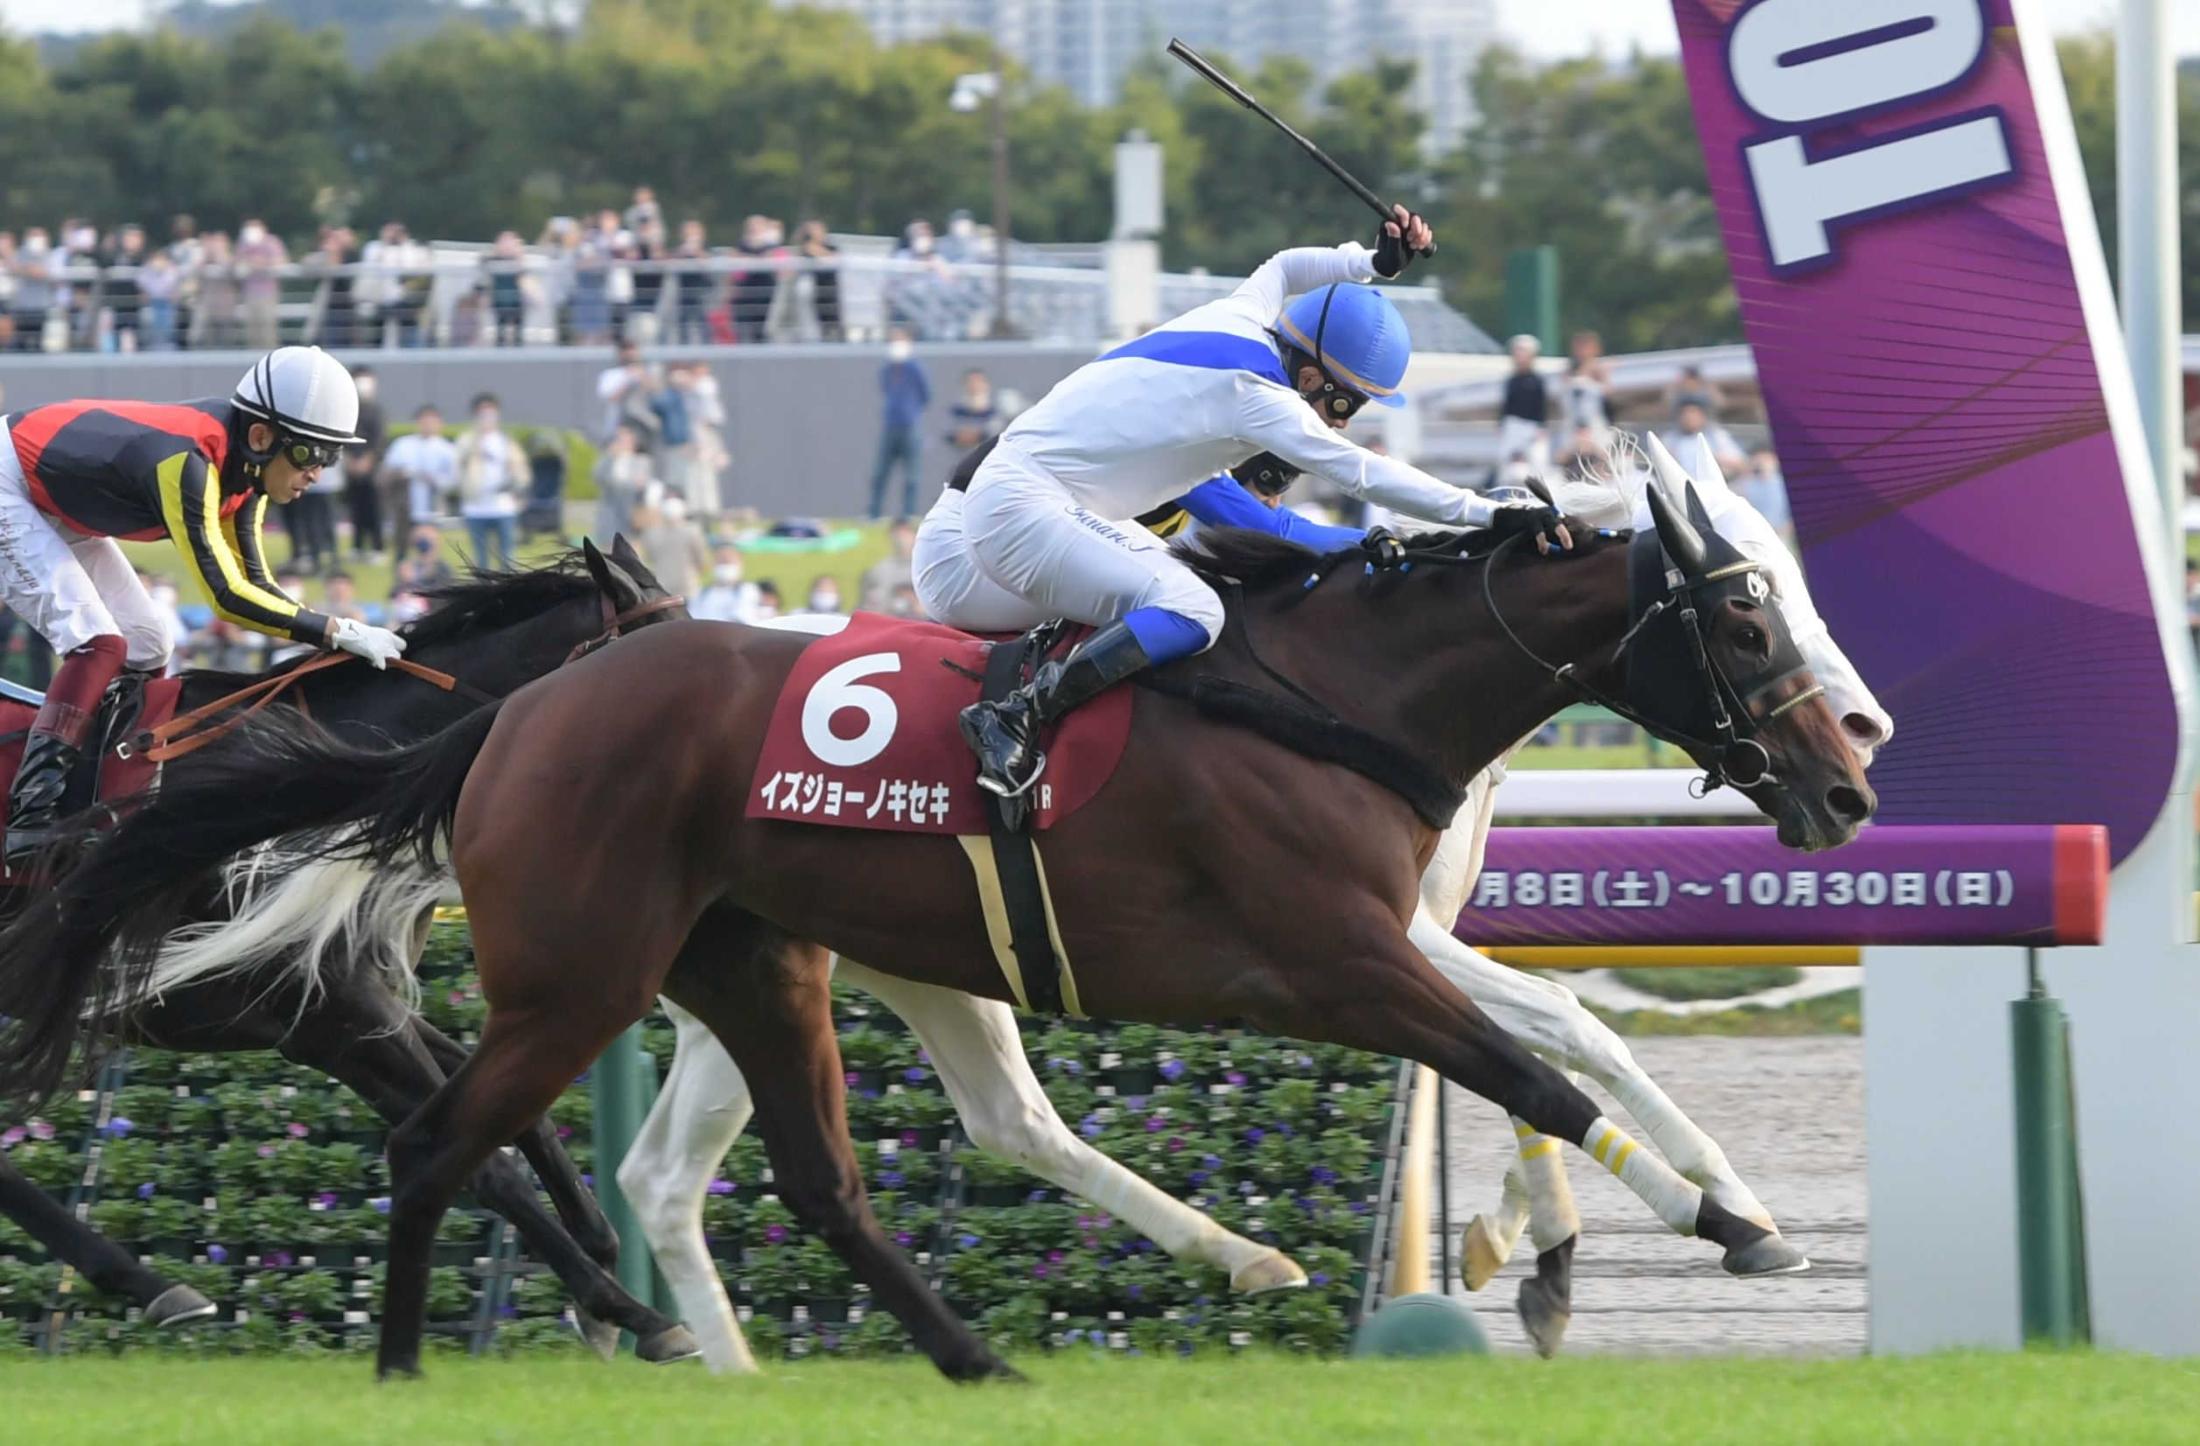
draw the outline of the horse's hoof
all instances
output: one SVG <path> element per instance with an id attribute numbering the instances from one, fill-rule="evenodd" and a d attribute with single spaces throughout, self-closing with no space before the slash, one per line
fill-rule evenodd
<path id="1" fill-rule="evenodd" d="M 676 1323 L 646 1338 L 637 1340 L 635 1351 L 637 1358 L 649 1364 L 663 1365 L 699 1357 L 702 1349 L 694 1334 L 684 1325 Z"/>
<path id="2" fill-rule="evenodd" d="M 971 1385 L 989 1382 L 1002 1382 L 1014 1384 L 1027 1384 L 1029 1379 L 1004 1360 L 988 1351 L 979 1356 L 937 1362 L 938 1367 L 950 1380 L 962 1385 Z"/>
<path id="3" fill-rule="evenodd" d="M 576 1305 L 572 1317 L 575 1329 L 580 1338 L 599 1359 L 607 1363 L 616 1360 L 621 1328 L 615 1323 L 598 1318 Z"/>
<path id="4" fill-rule="evenodd" d="M 1464 1232 L 1461 1267 L 1464 1284 L 1470 1292 L 1481 1290 L 1506 1264 L 1509 1254 L 1485 1215 L 1476 1215 L 1469 1222 Z"/>
<path id="5" fill-rule="evenodd" d="M 1739 1278 L 1758 1278 L 1806 1273 L 1811 1267 L 1807 1256 L 1775 1232 L 1726 1251 L 1722 1261 L 1723 1268 L 1730 1274 Z"/>
<path id="6" fill-rule="evenodd" d="M 1280 1290 L 1304 1288 L 1309 1282 L 1303 1269 L 1293 1260 L 1279 1251 L 1270 1250 L 1232 1271 L 1230 1282 L 1233 1291 L 1247 1295 L 1256 1295 Z"/>
<path id="7" fill-rule="evenodd" d="M 1558 1354 L 1571 1318 L 1570 1302 L 1539 1277 L 1522 1280 L 1517 1300 L 1518 1312 L 1538 1357 L 1549 1359 Z"/>
<path id="8" fill-rule="evenodd" d="M 198 1291 L 186 1285 L 179 1284 L 170 1287 L 155 1298 L 144 1310 L 143 1321 L 154 1327 L 168 1327 L 210 1318 L 219 1313 L 217 1305 Z"/>
<path id="9" fill-rule="evenodd" d="M 423 1379 L 423 1373 L 416 1359 L 409 1363 L 378 1364 L 376 1377 L 378 1384 L 395 1381 L 416 1382 Z"/>

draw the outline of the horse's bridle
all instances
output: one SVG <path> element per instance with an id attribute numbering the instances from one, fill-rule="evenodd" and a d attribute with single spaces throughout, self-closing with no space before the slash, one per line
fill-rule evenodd
<path id="1" fill-rule="evenodd" d="M 1553 664 L 1528 644 L 1505 618 L 1496 601 L 1492 581 L 1500 557 L 1526 534 L 1515 534 L 1487 553 L 1482 582 L 1484 603 L 1513 647 L 1575 693 L 1698 757 L 1712 759 L 1695 788 L 1699 796 L 1726 785 L 1744 789 L 1776 781 L 1769 753 L 1757 736 L 1786 713 L 1826 693 L 1823 685 L 1813 684 L 1758 715 L 1758 700 L 1809 668 L 1801 661 L 1753 684 L 1745 693 L 1730 679 L 1709 648 L 1705 620 L 1695 598 L 1703 590 L 1762 573 L 1762 564 L 1746 559 L 1716 566 L 1695 577 L 1666 570 L 1663 592 L 1635 618 L 1614 649 L 1607 666 L 1618 664 L 1651 621 L 1674 610 L 1685 630 L 1689 654 L 1710 706 L 1712 738 L 1704 739 L 1650 717 L 1645 711 L 1596 687 L 1584 678 L 1577 663 Z"/>
<path id="2" fill-rule="evenodd" d="M 625 631 L 644 620 L 662 613 L 687 607 L 686 597 L 670 595 L 642 603 L 622 611 L 615 609 L 609 594 L 599 593 L 604 624 L 603 631 L 596 636 L 575 645 L 563 662 L 569 664 L 588 655 L 622 636 Z"/>

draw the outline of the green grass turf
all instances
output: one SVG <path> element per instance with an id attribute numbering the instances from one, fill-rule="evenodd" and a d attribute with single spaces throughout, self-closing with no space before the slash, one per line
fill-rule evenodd
<path id="1" fill-rule="evenodd" d="M 427 1381 L 376 1387 L 363 1360 L 32 1359 L 0 1366 L 6 1439 L 22 1442 L 305 1443 L 584 1443 L 801 1442 L 841 1446 L 987 1443 L 1426 1442 L 1647 1443 L 2160 1442 L 2200 1440 L 2200 1364 L 2084 1353 L 1790 1362 L 1472 1359 L 1402 1363 L 1323 1362 L 1281 1357 L 1148 1361 L 1041 1358 L 1025 1362 L 1030 1385 L 954 1388 L 917 1362 L 808 1364 L 779 1367 L 760 1379 L 714 1380 L 697 1367 L 598 1366 L 584 1359 L 481 1361 L 431 1359 Z"/>
<path id="2" fill-rule="evenodd" d="M 1614 968 L 1612 977 L 1636 990 L 1668 1000 L 1685 1001 L 1733 998 L 1798 982 L 1803 977 L 1798 969 L 1788 966 L 1728 966 L 1693 968 Z"/>

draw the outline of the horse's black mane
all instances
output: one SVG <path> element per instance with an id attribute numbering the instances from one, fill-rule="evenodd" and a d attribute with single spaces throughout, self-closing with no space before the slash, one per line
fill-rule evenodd
<path id="1" fill-rule="evenodd" d="M 549 564 L 524 570 L 477 572 L 422 590 L 431 610 L 399 629 L 413 649 L 436 646 L 538 616 L 559 605 L 599 592 L 579 550 L 565 552 Z M 309 651 L 259 673 L 206 669 L 188 669 L 185 677 L 196 683 L 238 687 L 286 672 L 317 655 Z"/>
<path id="2" fill-rule="evenodd" d="M 1174 555 L 1209 582 L 1234 581 L 1249 591 L 1287 582 L 1303 585 L 1325 556 L 1305 546 L 1268 533 L 1236 528 L 1211 528 L 1173 544 Z M 1435 529 L 1399 537 L 1406 551 L 1416 553 L 1444 553 L 1469 559 L 1487 555 L 1499 541 L 1497 534 L 1486 529 L 1466 531 Z M 1592 529 L 1575 528 L 1576 550 L 1595 550 L 1602 535 Z"/>

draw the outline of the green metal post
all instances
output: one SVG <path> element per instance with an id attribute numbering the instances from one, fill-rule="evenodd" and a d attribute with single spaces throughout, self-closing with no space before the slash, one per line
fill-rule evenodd
<path id="1" fill-rule="evenodd" d="M 596 1064 L 593 1079 L 593 1188 L 620 1241 L 618 1278 L 630 1295 L 647 1306 L 655 1303 L 653 1263 L 636 1216 L 617 1185 L 617 1168 L 637 1136 L 651 1104 L 655 1081 L 653 1063 L 642 1047 L 643 1026 L 637 1022 L 617 1037 Z"/>
<path id="2" fill-rule="evenodd" d="M 1538 338 L 1546 355 L 1559 351 L 1559 259 L 1555 246 L 1545 245 L 1509 253 L 1506 260 L 1504 298 L 1507 331 L 1512 334 L 1527 334 Z"/>
<path id="3" fill-rule="evenodd" d="M 2087 1287 L 2066 1020 L 2059 1002 L 2048 995 L 2041 980 L 2036 951 L 2027 950 L 2028 995 L 2010 1005 L 2015 1103 L 2019 1264 L 2022 1336 L 2026 1342 L 2070 1346 L 2090 1338 Z"/>

